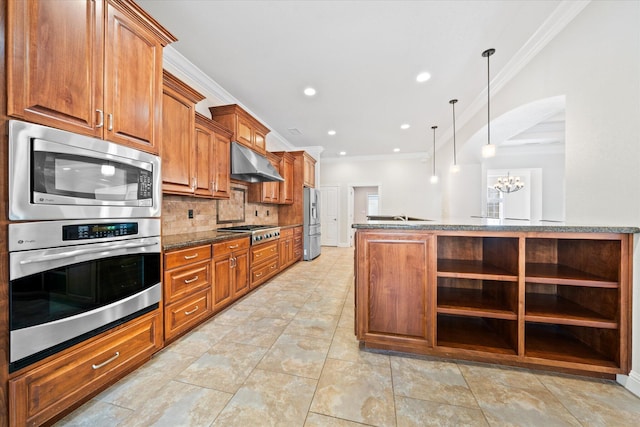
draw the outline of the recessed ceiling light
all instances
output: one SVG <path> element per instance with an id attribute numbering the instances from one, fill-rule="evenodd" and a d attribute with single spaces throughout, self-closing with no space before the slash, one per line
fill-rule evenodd
<path id="1" fill-rule="evenodd" d="M 346 151 L 340 151 L 338 154 L 342 156 L 346 155 L 347 154 Z"/>
<path id="2" fill-rule="evenodd" d="M 308 87 L 304 89 L 304 94 L 308 96 L 314 96 L 316 94 L 316 90 L 315 89 L 311 87 Z"/>
<path id="3" fill-rule="evenodd" d="M 336 135 L 336 131 L 334 130 L 330 130 L 326 133 L 328 133 L 328 135 L 332 136 Z"/>
<path id="4" fill-rule="evenodd" d="M 424 82 L 428 81 L 431 77 L 430 73 L 426 72 L 421 72 L 423 73 L 418 74 L 416 78 L 416 81 L 421 83 Z"/>
<path id="5" fill-rule="evenodd" d="M 404 123 L 406 124 L 403 124 L 399 127 L 404 130 L 405 130 L 411 127 L 409 126 L 411 125 Z"/>
<path id="6" fill-rule="evenodd" d="M 396 152 L 400 152 L 400 148 L 394 148 L 393 151 Z"/>

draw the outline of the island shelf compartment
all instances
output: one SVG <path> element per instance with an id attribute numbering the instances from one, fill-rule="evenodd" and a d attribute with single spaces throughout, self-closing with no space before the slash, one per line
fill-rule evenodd
<path id="1" fill-rule="evenodd" d="M 618 329 L 620 322 L 620 306 L 618 302 L 620 294 L 618 289 L 585 287 L 579 286 L 531 283 L 527 282 L 525 298 L 525 321 L 541 323 L 570 325 L 610 329 Z"/>
<path id="2" fill-rule="evenodd" d="M 438 277 L 516 281 L 518 280 L 519 238 L 499 237 L 453 236 L 437 236 L 437 271 Z"/>
<path id="3" fill-rule="evenodd" d="M 542 323 L 527 322 L 525 326 L 525 357 L 529 359 L 543 359 L 554 363 L 563 362 L 574 367 L 606 373 L 620 373 L 620 366 L 625 363 L 621 360 L 620 349 L 620 338 L 617 330 Z"/>
<path id="4" fill-rule="evenodd" d="M 526 261 L 525 274 L 527 282 L 617 288 L 621 279 L 621 270 L 620 265 L 622 254 L 622 241 L 617 239 L 596 239 L 526 238 L 525 243 L 525 257 Z"/>
<path id="5" fill-rule="evenodd" d="M 438 313 L 437 318 L 436 342 L 438 347 L 445 347 L 497 354 L 517 356 L 518 339 L 517 328 L 517 321 L 483 317 L 474 317 L 453 315 Z"/>
<path id="6" fill-rule="evenodd" d="M 517 282 L 470 279 L 456 279 L 444 277 L 438 277 L 436 313 L 464 316 L 474 316 L 508 320 L 517 320 L 518 310 L 518 287 Z"/>

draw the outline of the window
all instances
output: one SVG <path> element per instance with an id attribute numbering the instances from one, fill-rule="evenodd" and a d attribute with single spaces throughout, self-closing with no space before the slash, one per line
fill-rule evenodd
<path id="1" fill-rule="evenodd" d="M 504 194 L 501 192 L 491 187 L 487 187 L 487 217 L 492 218 L 496 218 L 498 219 L 504 217 Z"/>

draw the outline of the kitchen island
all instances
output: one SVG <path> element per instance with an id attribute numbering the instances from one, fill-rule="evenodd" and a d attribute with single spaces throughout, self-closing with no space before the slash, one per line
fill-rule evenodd
<path id="1" fill-rule="evenodd" d="M 505 221 L 476 218 L 463 221 L 372 221 L 356 225 L 355 333 L 365 347 L 430 355 L 580 373 L 611 378 L 616 374 L 627 374 L 630 369 L 631 282 L 633 234 L 640 232 L 636 227 L 596 226 L 550 222 Z"/>

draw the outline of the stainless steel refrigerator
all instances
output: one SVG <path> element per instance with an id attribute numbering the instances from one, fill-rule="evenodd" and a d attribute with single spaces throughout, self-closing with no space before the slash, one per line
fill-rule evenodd
<path id="1" fill-rule="evenodd" d="M 315 258 L 321 254 L 321 236 L 320 213 L 320 191 L 313 188 L 304 188 L 304 195 L 303 199 L 304 207 L 303 242 L 304 251 L 303 252 L 303 260 L 307 261 Z"/>

